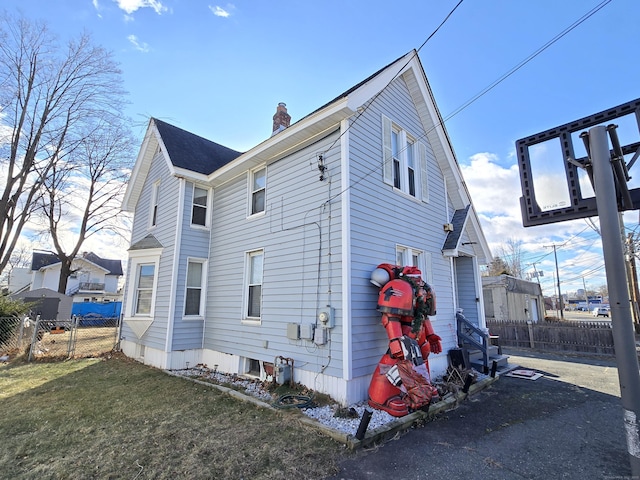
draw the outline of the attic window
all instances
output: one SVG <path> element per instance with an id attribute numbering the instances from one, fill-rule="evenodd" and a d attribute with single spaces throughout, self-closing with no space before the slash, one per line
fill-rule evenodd
<path id="1" fill-rule="evenodd" d="M 150 221 L 149 226 L 154 228 L 157 224 L 158 209 L 159 197 L 159 191 L 160 181 L 158 180 L 153 184 L 152 189 L 151 209 L 150 216 Z"/>
<path id="2" fill-rule="evenodd" d="M 426 144 L 415 140 L 409 133 L 394 123 L 388 118 L 383 115 L 383 149 L 384 157 L 383 174 L 384 182 L 393 186 L 395 190 L 426 202 L 428 201 L 427 156 L 428 148 Z"/>

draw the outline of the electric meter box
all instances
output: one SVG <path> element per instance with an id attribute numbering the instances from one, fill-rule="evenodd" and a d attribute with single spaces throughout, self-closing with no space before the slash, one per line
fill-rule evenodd
<path id="1" fill-rule="evenodd" d="M 335 317 L 334 309 L 328 306 L 327 307 L 319 309 L 317 313 L 317 317 L 318 325 L 322 328 L 330 329 L 334 327 L 335 323 L 334 315 Z"/>

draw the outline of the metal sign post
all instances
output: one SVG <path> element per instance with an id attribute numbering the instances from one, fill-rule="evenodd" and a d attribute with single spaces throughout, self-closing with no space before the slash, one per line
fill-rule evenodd
<path id="1" fill-rule="evenodd" d="M 595 216 L 599 217 L 612 321 L 612 326 L 628 450 L 633 478 L 640 478 L 640 377 L 630 299 L 627 282 L 621 223 L 619 212 L 640 209 L 640 187 L 631 188 L 629 171 L 640 157 L 640 143 L 637 138 L 640 131 L 640 99 L 631 101 L 522 139 L 516 142 L 522 192 L 520 201 L 524 226 L 529 227 Z M 544 197 L 550 190 L 549 181 L 555 177 L 558 189 L 566 185 L 566 197 Z M 611 124 L 612 120 L 629 121 L 631 128 L 620 130 L 627 141 L 620 142 L 616 125 Z M 532 164 L 544 174 L 537 193 Z M 592 184 L 594 196 L 590 195 L 579 175 L 586 173 L 581 177 Z M 576 157 L 581 138 L 587 156 Z M 562 166 L 554 171 L 554 163 L 544 163 L 556 159 Z M 580 132 L 578 139 L 573 136 Z M 554 147 L 561 150 L 554 152 Z"/>
<path id="2" fill-rule="evenodd" d="M 640 410 L 640 376 L 629 296 L 627 286 L 626 271 L 616 196 L 616 188 L 611 163 L 607 131 L 605 126 L 596 126 L 589 130 L 590 155 L 593 167 L 594 187 L 601 232 L 612 322 L 612 326 L 623 410 L 628 450 L 633 478 L 640 478 L 640 437 L 639 432 Z"/>

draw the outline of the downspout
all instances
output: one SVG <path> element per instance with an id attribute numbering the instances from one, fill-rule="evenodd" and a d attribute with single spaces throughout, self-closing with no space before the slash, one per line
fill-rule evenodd
<path id="1" fill-rule="evenodd" d="M 342 326 L 343 348 L 342 360 L 343 372 L 343 379 L 347 381 L 351 380 L 353 372 L 352 365 L 352 311 L 351 294 L 352 290 L 351 261 L 350 191 L 350 174 L 348 157 L 349 149 L 349 119 L 341 121 L 341 130 L 342 134 L 340 146 L 341 164 L 341 191 L 345 193 L 341 194 L 342 236 L 342 263 Z"/>
<path id="2" fill-rule="evenodd" d="M 172 345 L 175 319 L 175 310 L 178 274 L 181 246 L 182 233 L 183 227 L 185 186 L 186 180 L 183 178 L 179 178 L 179 183 L 178 202 L 175 229 L 174 250 L 173 254 L 171 284 L 169 299 L 167 327 L 167 334 L 165 344 L 165 349 L 164 368 L 167 369 L 171 368 Z"/>

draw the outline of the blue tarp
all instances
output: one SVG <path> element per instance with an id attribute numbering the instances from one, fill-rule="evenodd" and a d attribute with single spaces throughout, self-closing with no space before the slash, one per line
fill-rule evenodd
<path id="1" fill-rule="evenodd" d="M 91 317 L 118 318 L 120 315 L 122 306 L 122 302 L 112 302 L 106 303 L 88 302 L 76 303 L 74 302 L 72 306 L 72 315 L 76 315 L 82 317 L 89 315 Z"/>

